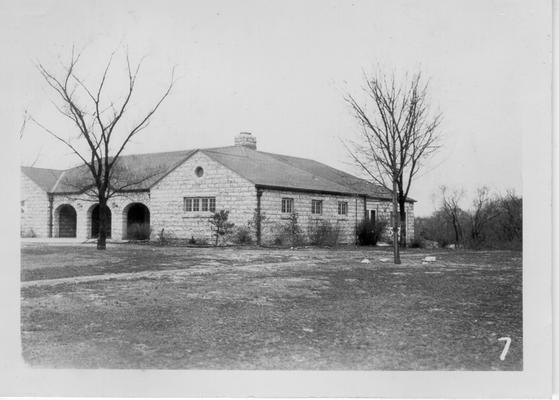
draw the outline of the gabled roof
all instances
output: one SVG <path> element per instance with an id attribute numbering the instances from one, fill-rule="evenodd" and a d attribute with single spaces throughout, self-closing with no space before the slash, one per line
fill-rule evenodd
<path id="1" fill-rule="evenodd" d="M 118 186 L 131 191 L 148 190 L 159 180 L 178 166 L 194 152 L 194 150 L 120 156 L 114 171 L 114 180 Z M 51 170 L 29 167 L 22 167 L 22 171 L 49 193 L 78 193 L 93 184 L 92 176 L 87 166 L 82 165 L 66 170 Z"/>
<path id="2" fill-rule="evenodd" d="M 292 165 L 328 180 L 335 182 L 351 189 L 353 193 L 364 194 L 370 197 L 391 199 L 391 192 L 381 186 L 362 179 L 340 170 L 331 167 L 327 165 L 313 160 L 289 156 L 275 154 L 269 153 L 265 153 L 275 158 L 279 159 L 288 164 Z"/>
<path id="3" fill-rule="evenodd" d="M 202 150 L 207 155 L 256 185 L 296 189 L 343 193 L 347 192 L 347 188 L 334 181 L 328 180 L 322 177 L 272 157 L 268 153 L 259 152 L 243 146 L 232 146 L 222 148 Z"/>
<path id="4" fill-rule="evenodd" d="M 121 187 L 125 190 L 132 191 L 136 191 L 147 190 L 168 173 L 178 166 L 194 152 L 194 150 L 186 150 L 181 151 L 120 156 L 114 168 L 113 181 L 117 187 Z M 93 184 L 93 179 L 87 166 L 81 165 L 66 171 L 57 184 L 52 189 L 52 193 L 76 193 Z"/>
<path id="5" fill-rule="evenodd" d="M 290 190 L 299 190 L 332 193 L 365 195 L 369 197 L 383 199 L 391 199 L 391 192 L 378 185 L 313 160 L 258 151 L 242 146 L 231 146 L 219 148 L 200 150 L 204 153 L 258 186 Z"/>
<path id="6" fill-rule="evenodd" d="M 27 167 L 21 167 L 22 172 L 27 176 L 42 189 L 47 192 L 50 191 L 64 171 L 64 170 L 47 169 L 43 168 Z"/>
<path id="7" fill-rule="evenodd" d="M 329 193 L 360 195 L 382 199 L 391 199 L 391 192 L 377 185 L 313 160 L 258 151 L 242 146 L 229 146 L 217 148 L 120 156 L 115 170 L 114 179 L 119 187 L 132 191 L 148 190 L 167 175 L 198 151 L 203 153 L 257 186 L 269 188 Z M 22 167 L 23 172 L 35 181 L 41 182 L 40 186 L 50 193 L 79 193 L 94 182 L 86 166 L 82 165 L 64 171 Z"/>

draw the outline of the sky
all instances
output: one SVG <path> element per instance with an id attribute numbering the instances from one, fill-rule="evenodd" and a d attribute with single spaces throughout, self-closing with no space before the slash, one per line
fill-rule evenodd
<path id="1" fill-rule="evenodd" d="M 416 200 L 416 215 L 427 216 L 437 205 L 436 193 L 442 185 L 466 190 L 463 206 L 467 208 L 476 188 L 486 184 L 494 193 L 512 189 L 522 194 L 522 138 L 534 132 L 551 131 L 551 2 L 542 1 L 440 0 L 404 1 L 314 0 L 250 1 L 44 1 L 0 2 L 0 44 L 10 56 L 0 64 L 0 86 L 9 93 L 0 100 L 0 107 L 8 113 L 7 134 L 18 136 L 25 111 L 54 131 L 75 136 L 73 128 L 50 104 L 55 95 L 45 84 L 36 67 L 38 62 L 55 72 L 61 72 L 61 62 L 67 60 L 73 45 L 83 53 L 77 70 L 89 84 L 96 85 L 111 53 L 116 51 L 106 95 L 118 103 L 122 97 L 125 53 L 127 49 L 133 64 L 144 58 L 127 127 L 147 110 L 168 84 L 173 65 L 177 79 L 172 92 L 145 130 L 126 149 L 127 154 L 227 146 L 240 131 L 249 131 L 257 138 L 259 150 L 314 159 L 358 175 L 362 172 L 353 164 L 341 142 L 357 138 L 359 127 L 344 98 L 348 93 L 363 98 L 363 74 L 379 71 L 399 76 L 420 71 L 429 81 L 430 105 L 444 116 L 440 129 L 442 145 L 437 154 L 426 161 L 409 194 Z M 21 164 L 50 168 L 68 168 L 80 161 L 65 147 L 32 123 L 26 124 L 22 139 L 15 141 Z"/>

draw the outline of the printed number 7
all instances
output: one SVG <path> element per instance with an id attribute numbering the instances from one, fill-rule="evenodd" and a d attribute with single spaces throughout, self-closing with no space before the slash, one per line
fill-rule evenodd
<path id="1" fill-rule="evenodd" d="M 497 339 L 499 340 L 497 341 L 506 341 L 505 346 L 500 356 L 500 360 L 503 361 L 504 361 L 506 356 L 508 352 L 512 341 L 510 337 L 502 337 Z"/>

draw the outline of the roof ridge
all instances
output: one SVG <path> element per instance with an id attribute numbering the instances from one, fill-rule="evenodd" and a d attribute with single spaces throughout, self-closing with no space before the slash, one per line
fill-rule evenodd
<path id="1" fill-rule="evenodd" d="M 345 175 L 348 175 L 355 179 L 359 180 L 363 182 L 377 186 L 380 188 L 381 186 L 373 182 L 371 182 L 363 178 L 358 177 L 350 173 L 331 166 L 322 162 L 309 158 L 299 157 L 286 155 L 275 153 L 265 152 L 261 152 L 267 154 L 274 156 L 275 155 L 282 157 L 284 157 L 308 161 L 319 164 L 324 167 L 326 167 L 337 172 L 339 172 Z M 331 182 L 332 180 L 322 177 L 321 178 Z M 335 182 L 333 182 L 340 186 L 342 186 Z M 294 168 L 302 169 L 298 167 Z M 351 187 L 348 188 L 352 189 Z M 310 171 L 305 171 L 308 172 Z M 342 185 L 345 186 L 347 185 Z"/>
<path id="2" fill-rule="evenodd" d="M 288 167 L 296 169 L 305 173 L 309 175 L 314 179 L 320 180 L 326 183 L 328 183 L 337 187 L 344 188 L 348 189 L 345 186 L 331 180 L 315 174 L 312 172 L 278 159 L 274 157 L 274 160 Z M 221 148 L 229 148 L 242 147 L 253 152 L 261 154 L 271 155 L 271 153 L 263 152 L 246 147 L 242 146 L 227 146 Z M 245 177 L 244 178 L 250 181 L 251 180 Z M 309 160 L 312 161 L 314 160 Z"/>
<path id="3" fill-rule="evenodd" d="M 161 155 L 166 154 L 170 154 L 187 153 L 189 154 L 194 151 L 199 150 L 197 149 L 187 149 L 185 150 L 165 151 L 159 152 L 143 153 L 127 154 L 119 155 L 119 159 L 126 157 L 139 156 Z M 60 171 L 64 171 L 64 172 L 78 168 L 80 168 L 87 164 L 83 162 L 80 163 L 68 168 L 59 170 Z M 111 159 L 115 157 L 114 156 L 110 156 L 107 158 Z M 104 158 L 101 159 L 104 160 Z"/>
<path id="4" fill-rule="evenodd" d="M 61 172 L 66 170 L 64 169 L 60 169 L 48 168 L 29 166 L 25 166 L 21 165 L 20 168 L 29 169 L 41 170 L 50 171 L 54 171 Z"/>
<path id="5" fill-rule="evenodd" d="M 54 193 L 57 186 L 61 180 L 64 175 L 65 175 L 68 170 L 63 170 L 62 172 L 55 182 L 55 183 L 51 189 L 50 192 Z"/>
<path id="6" fill-rule="evenodd" d="M 199 149 L 199 151 L 205 154 L 209 157 L 215 162 L 219 163 L 220 164 L 224 167 L 228 169 L 242 178 L 250 182 L 251 183 L 257 185 L 254 181 L 238 171 L 235 170 L 229 166 L 225 165 L 224 163 L 217 159 L 211 154 L 206 154 L 209 153 L 218 153 L 218 152 L 206 149 Z M 234 146 L 230 146 L 228 147 L 232 147 Z"/>
<path id="7" fill-rule="evenodd" d="M 318 164 L 322 167 L 325 167 L 338 173 L 340 173 L 350 177 L 354 179 L 359 182 L 354 182 L 347 184 L 342 185 L 338 183 L 336 184 L 346 187 L 352 191 L 356 189 L 352 187 L 354 183 L 358 183 L 361 182 L 376 187 L 378 190 L 383 191 L 391 192 L 391 190 L 377 183 L 355 175 L 353 174 L 334 167 L 325 163 L 309 158 L 299 157 L 281 154 L 276 153 L 264 152 L 260 152 L 273 156 L 286 157 L 284 158 L 301 160 Z M 416 200 L 408 196 L 408 201 L 412 201 L 415 202 Z M 324 179 L 331 182 L 331 180 L 327 178 L 322 178 Z M 370 197 L 374 198 L 378 196 L 374 196 L 366 195 Z M 381 194 L 378 198 L 382 198 Z M 341 175 L 340 178 L 344 178 Z"/>
<path id="8" fill-rule="evenodd" d="M 186 150 L 187 154 L 183 158 L 170 168 L 160 177 L 154 182 L 150 185 L 149 184 L 149 189 L 153 188 L 156 185 L 176 169 L 189 159 L 196 153 L 200 151 L 200 149 L 194 149 L 192 150 Z"/>

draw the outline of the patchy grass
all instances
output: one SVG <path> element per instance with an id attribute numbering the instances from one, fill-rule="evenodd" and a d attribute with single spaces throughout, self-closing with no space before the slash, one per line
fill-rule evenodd
<path id="1" fill-rule="evenodd" d="M 26 281 L 22 289 L 22 339 L 24 360 L 35 366 L 91 368 L 304 369 L 465 370 L 522 370 L 522 268 L 520 252 L 427 251 L 415 249 L 404 252 L 402 266 L 379 262 L 379 258 L 390 257 L 389 250 L 337 249 L 202 249 L 120 245 L 101 253 L 89 247 L 35 245 L 22 248 L 22 280 Z M 504 344 L 496 339 L 503 336 L 512 337 L 512 345 L 504 361 L 499 360 Z M 425 255 L 436 255 L 438 261 L 426 266 L 420 262 Z M 370 264 L 359 263 L 364 256 L 371 260 Z M 56 282 L 40 281 L 45 279 L 60 279 Z"/>

